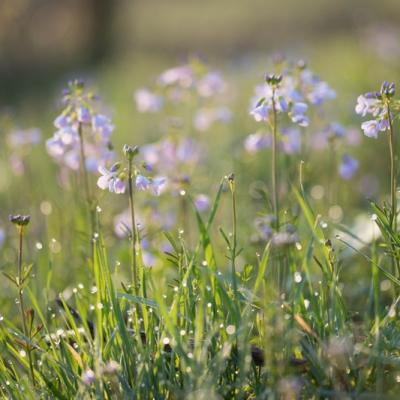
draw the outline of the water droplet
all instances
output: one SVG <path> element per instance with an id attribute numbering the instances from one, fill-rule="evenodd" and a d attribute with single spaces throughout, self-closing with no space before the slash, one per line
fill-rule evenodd
<path id="1" fill-rule="evenodd" d="M 294 280 L 296 283 L 300 283 L 302 281 L 302 277 L 300 273 L 299 272 L 295 272 L 294 276 Z"/>
<path id="2" fill-rule="evenodd" d="M 226 327 L 226 331 L 228 335 L 233 335 L 236 331 L 236 327 L 233 325 L 229 325 Z"/>

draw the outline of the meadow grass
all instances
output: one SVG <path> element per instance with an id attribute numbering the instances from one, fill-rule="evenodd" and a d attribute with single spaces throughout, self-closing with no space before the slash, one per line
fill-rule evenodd
<path id="1" fill-rule="evenodd" d="M 124 147 L 121 163 L 106 166 L 107 186 L 95 185 L 100 173 L 91 174 L 85 161 L 90 128 L 81 109 L 75 109 L 68 100 L 62 114 L 78 122 L 79 148 L 78 168 L 66 178 L 39 161 L 25 170 L 23 180 L 38 183 L 29 187 L 30 194 L 18 183 L 9 183 L 10 190 L 19 193 L 7 202 L 8 213 L 33 210 L 31 220 L 14 214 L 6 230 L 8 235 L 3 251 L 4 288 L 0 326 L 0 391 L 6 399 L 55 398 L 197 399 L 396 398 L 400 391 L 400 328 L 398 319 L 400 274 L 399 237 L 397 227 L 395 148 L 389 172 L 391 195 L 388 201 L 383 191 L 366 205 L 370 218 L 362 228 L 377 227 L 370 241 L 343 224 L 325 221 L 329 208 L 340 200 L 344 183 L 334 178 L 336 156 L 326 148 L 320 155 L 305 152 L 288 157 L 274 144 L 274 157 L 235 153 L 241 142 L 217 152 L 222 159 L 235 158 L 233 168 L 219 173 L 191 162 L 194 157 L 171 172 L 165 166 L 158 171 L 174 184 L 174 193 L 165 192 L 158 198 L 141 193 L 141 189 L 157 191 L 157 178 L 139 157 L 143 148 Z M 212 156 L 223 139 L 200 135 L 189 126 L 195 110 L 204 104 L 191 97 L 178 106 L 168 104 L 168 117 L 182 111 L 182 126 L 170 125 L 167 137 L 176 145 L 183 133 L 208 146 Z M 272 96 L 272 135 L 279 135 L 278 111 L 286 124 L 304 115 L 281 105 L 277 112 L 276 84 Z M 324 183 L 326 204 L 321 204 L 312 194 L 314 170 L 323 166 L 331 178 Z M 253 217 L 264 218 L 273 212 L 266 240 L 251 240 Z M 114 210 L 128 207 L 128 221 L 123 224 L 124 236 L 115 236 L 112 229 Z M 75 80 L 69 95 L 77 95 L 93 116 L 97 115 L 88 105 L 92 99 Z M 211 199 L 206 212 L 196 204 L 196 195 L 205 190 Z M 177 219 L 171 224 L 156 224 L 158 216 L 172 211 Z M 151 131 L 163 127 L 162 117 L 156 116 L 148 129 L 152 143 Z M 248 180 L 263 184 L 252 187 L 252 202 L 247 197 Z M 396 133 L 396 120 L 390 130 L 379 134 L 393 138 Z M 37 161 L 46 150 L 35 148 Z M 150 248 L 155 261 L 146 260 Z M 295 232 L 285 230 L 288 225 L 295 227 Z M 116 192 L 107 195 L 100 188 Z M 268 98 L 257 106 L 267 106 Z M 195 64 L 201 74 L 203 66 Z M 128 189 L 124 195 L 120 184 Z M 56 191 L 58 200 L 51 200 Z"/>

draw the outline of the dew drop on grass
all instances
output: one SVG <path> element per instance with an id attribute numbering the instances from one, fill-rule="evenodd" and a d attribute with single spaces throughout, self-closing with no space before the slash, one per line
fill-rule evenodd
<path id="1" fill-rule="evenodd" d="M 97 292 L 97 288 L 98 287 L 95 286 L 91 287 L 90 292 L 92 294 L 98 293 Z"/>
<path id="2" fill-rule="evenodd" d="M 26 354 L 25 350 L 21 350 L 19 353 L 21 357 L 24 357 L 22 358 L 26 357 Z"/>
<path id="3" fill-rule="evenodd" d="M 0 315 L 0 321 L 1 323 L 4 319 L 3 315 Z"/>
<path id="4" fill-rule="evenodd" d="M 226 327 L 226 331 L 228 335 L 233 335 L 236 331 L 236 327 L 233 325 L 229 325 Z"/>
<path id="5" fill-rule="evenodd" d="M 42 214 L 47 216 L 51 214 L 52 212 L 52 204 L 48 201 L 42 201 L 40 205 L 40 210 L 42 213 Z"/>
<path id="6" fill-rule="evenodd" d="M 181 330 L 180 333 L 181 336 L 185 336 L 186 335 L 186 331 L 185 330 Z"/>
<path id="7" fill-rule="evenodd" d="M 300 283 L 302 281 L 302 277 L 300 273 L 299 272 L 295 272 L 294 276 L 294 280 L 296 283 Z"/>
<path id="8" fill-rule="evenodd" d="M 306 309 L 308 309 L 310 305 L 310 301 L 308 299 L 304 299 L 304 305 Z"/>
<path id="9" fill-rule="evenodd" d="M 380 284 L 380 290 L 383 291 L 387 291 L 391 289 L 391 282 L 387 279 L 383 280 Z"/>
<path id="10" fill-rule="evenodd" d="M 302 250 L 302 246 L 300 242 L 296 242 L 295 245 L 296 249 L 300 251 Z"/>
<path id="11" fill-rule="evenodd" d="M 166 336 L 163 340 L 163 344 L 166 345 L 170 344 L 170 339 L 167 337 Z"/>
<path id="12" fill-rule="evenodd" d="M 42 250 L 43 248 L 43 244 L 41 242 L 37 242 L 35 245 L 36 249 L 38 250 Z"/>

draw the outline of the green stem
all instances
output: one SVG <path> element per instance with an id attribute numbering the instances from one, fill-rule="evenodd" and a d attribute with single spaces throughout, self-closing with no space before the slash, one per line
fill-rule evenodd
<path id="1" fill-rule="evenodd" d="M 81 163 L 80 161 L 81 174 L 84 186 L 86 200 L 89 211 L 89 216 L 91 227 L 91 236 L 93 236 L 95 229 L 95 220 L 94 211 L 90 189 L 89 178 L 88 173 L 86 167 L 86 163 L 85 146 L 83 133 L 82 129 L 82 125 L 80 122 L 78 125 L 78 131 L 80 146 L 80 155 Z"/>
<path id="2" fill-rule="evenodd" d="M 392 228 L 395 233 L 397 229 L 397 198 L 396 194 L 397 184 L 396 182 L 397 178 L 396 153 L 395 142 L 395 138 L 392 119 L 390 111 L 390 106 L 387 102 L 387 109 L 389 125 L 390 130 L 389 131 L 389 145 L 390 159 L 391 181 L 391 216 Z"/>
<path id="3" fill-rule="evenodd" d="M 277 142 L 277 113 L 275 99 L 275 90 L 273 90 L 272 97 L 273 122 L 272 127 L 272 163 L 271 167 L 272 173 L 272 181 L 273 203 L 273 207 L 275 218 L 276 230 L 278 231 L 280 226 L 279 221 L 279 211 L 278 190 L 277 186 L 278 178 L 278 170 L 277 159 L 278 155 Z"/>
<path id="4" fill-rule="evenodd" d="M 128 160 L 128 181 L 129 201 L 129 205 L 130 209 L 132 230 L 131 231 L 132 245 L 131 249 L 132 253 L 132 257 L 131 274 L 136 296 L 139 292 L 138 278 L 137 271 L 137 264 L 136 249 L 138 237 L 137 227 L 135 217 L 134 201 L 133 188 L 132 160 Z"/>
<path id="5" fill-rule="evenodd" d="M 18 265 L 18 291 L 20 310 L 22 320 L 24 336 L 30 341 L 26 345 L 26 349 L 28 354 L 29 365 L 31 377 L 34 386 L 36 386 L 36 382 L 34 374 L 33 361 L 31 351 L 31 346 L 30 342 L 31 339 L 28 330 L 26 322 L 26 315 L 24 303 L 23 290 L 22 264 L 22 262 L 23 227 L 21 225 L 19 228 L 19 242 Z"/>

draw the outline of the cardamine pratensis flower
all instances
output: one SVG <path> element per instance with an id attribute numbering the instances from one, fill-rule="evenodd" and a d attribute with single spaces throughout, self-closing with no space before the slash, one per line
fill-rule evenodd
<path id="1" fill-rule="evenodd" d="M 369 113 L 373 118 L 373 119 L 363 122 L 361 127 L 367 137 L 378 138 L 378 133 L 389 129 L 389 123 L 388 106 L 391 102 L 391 98 L 395 95 L 395 84 L 384 81 L 379 92 L 369 92 L 359 96 L 357 100 L 357 104 L 355 108 L 356 113 L 364 117 Z"/>
<path id="2" fill-rule="evenodd" d="M 81 153 L 80 148 L 80 135 L 84 136 L 86 165 L 86 169 L 93 172 L 97 170 L 99 166 L 104 166 L 113 160 L 114 154 L 110 140 L 114 127 L 110 118 L 97 111 L 97 103 L 98 97 L 86 90 L 83 81 L 77 80 L 69 82 L 69 87 L 63 91 L 63 100 L 64 108 L 61 113 L 54 121 L 54 125 L 57 130 L 52 137 L 47 140 L 46 145 L 48 153 L 61 165 L 70 169 L 75 170 L 79 169 Z"/>
<path id="3" fill-rule="evenodd" d="M 343 179 L 347 180 L 351 179 L 357 170 L 359 166 L 359 162 L 348 154 L 344 154 L 342 158 L 341 164 L 339 166 L 339 173 Z"/>

